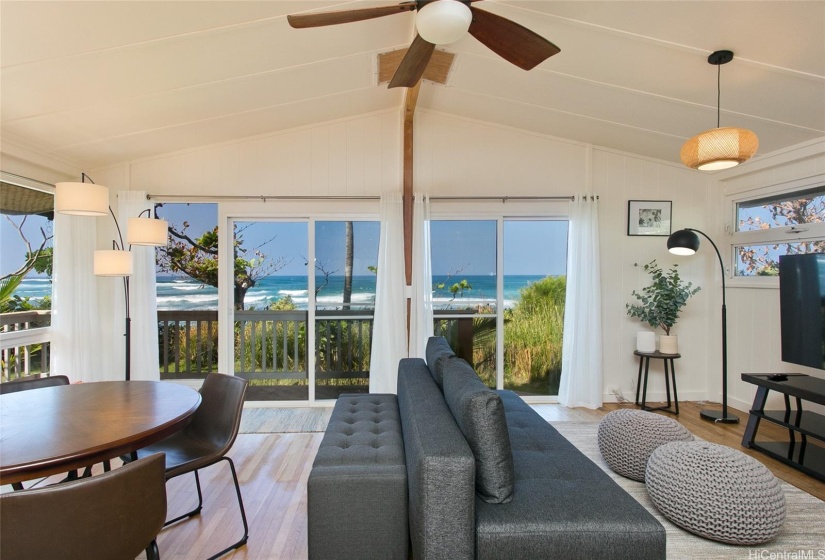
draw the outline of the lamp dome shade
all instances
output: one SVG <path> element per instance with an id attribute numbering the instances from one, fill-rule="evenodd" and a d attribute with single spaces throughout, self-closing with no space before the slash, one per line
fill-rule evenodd
<path id="1" fill-rule="evenodd" d="M 472 12 L 468 6 L 457 0 L 437 0 L 423 6 L 416 15 L 416 27 L 419 35 L 428 42 L 439 45 L 454 43 L 466 35 L 472 20 Z"/>
<path id="2" fill-rule="evenodd" d="M 746 161 L 752 157 L 758 149 L 759 143 L 756 134 L 747 129 L 732 127 L 723 127 L 704 131 L 685 142 L 681 150 L 681 160 L 688 167 L 704 171 L 712 171 L 730 168 Z"/>
<path id="3" fill-rule="evenodd" d="M 58 213 L 83 216 L 106 216 L 109 212 L 109 191 L 107 187 L 93 183 L 61 182 L 55 185 L 55 209 Z"/>
<path id="4" fill-rule="evenodd" d="M 166 246 L 168 239 L 168 222 L 164 220 L 140 217 L 128 218 L 127 231 L 127 243 L 131 245 L 160 246 Z"/>
<path id="5" fill-rule="evenodd" d="M 691 229 L 683 229 L 675 232 L 668 237 L 667 243 L 668 251 L 674 254 L 685 256 L 694 254 L 699 249 L 700 241 L 699 237 Z"/>
<path id="6" fill-rule="evenodd" d="M 97 276 L 130 276 L 133 272 L 133 256 L 130 251 L 120 250 L 96 250 L 94 253 L 94 274 Z"/>

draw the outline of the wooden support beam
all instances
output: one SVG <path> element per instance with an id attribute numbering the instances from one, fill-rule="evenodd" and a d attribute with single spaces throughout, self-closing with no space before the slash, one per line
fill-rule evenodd
<path id="1" fill-rule="evenodd" d="M 406 285 L 410 285 L 412 280 L 412 256 L 413 222 L 413 171 L 414 155 L 413 151 L 414 137 L 414 115 L 421 84 L 420 80 L 415 86 L 407 89 L 405 101 L 403 128 L 403 193 L 404 249 Z M 410 322 L 411 300 L 407 298 L 407 331 L 409 342 Z"/>

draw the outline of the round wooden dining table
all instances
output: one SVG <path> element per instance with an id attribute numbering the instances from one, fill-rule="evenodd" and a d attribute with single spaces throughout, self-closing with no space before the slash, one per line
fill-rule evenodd
<path id="1" fill-rule="evenodd" d="M 201 403 L 201 396 L 197 391 L 180 384 L 150 381 L 106 381 L 41 388 L 0 395 L 0 484 L 10 484 L 78 469 L 130 453 L 166 437 L 182 428 Z"/>

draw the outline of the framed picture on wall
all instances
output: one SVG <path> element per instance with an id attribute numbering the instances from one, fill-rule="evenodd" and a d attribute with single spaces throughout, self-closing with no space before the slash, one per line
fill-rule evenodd
<path id="1" fill-rule="evenodd" d="M 668 201 L 628 200 L 628 215 L 627 236 L 669 236 L 671 232 L 671 224 L 672 202 Z"/>

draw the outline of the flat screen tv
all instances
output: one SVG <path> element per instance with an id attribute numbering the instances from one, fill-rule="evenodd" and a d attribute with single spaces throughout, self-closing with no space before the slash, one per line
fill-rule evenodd
<path id="1" fill-rule="evenodd" d="M 779 256 L 780 295 L 781 355 L 782 361 L 814 368 L 825 369 L 825 254 L 816 253 L 812 254 Z"/>

